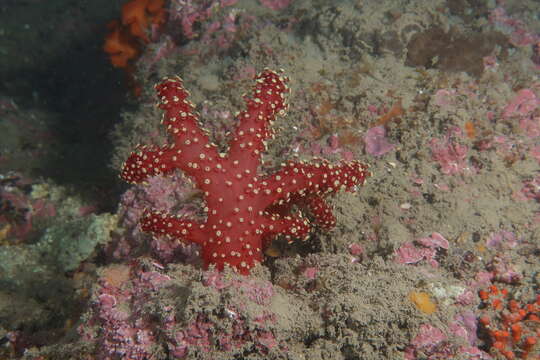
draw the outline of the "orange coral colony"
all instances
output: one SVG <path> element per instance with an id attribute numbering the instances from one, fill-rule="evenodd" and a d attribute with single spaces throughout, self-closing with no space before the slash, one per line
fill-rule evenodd
<path id="1" fill-rule="evenodd" d="M 164 0 L 133 0 L 128 2 L 122 6 L 122 24 L 127 27 L 129 27 L 130 34 L 147 42 L 149 41 L 148 37 L 146 33 L 150 23 L 155 24 L 159 24 L 163 23 L 165 13 L 163 8 Z"/>
<path id="2" fill-rule="evenodd" d="M 138 56 L 139 52 L 138 45 L 121 27 L 118 21 L 112 21 L 108 26 L 110 30 L 109 34 L 106 36 L 103 49 L 109 56 L 111 64 L 115 67 L 122 68 L 126 68 L 130 60 Z"/>
<path id="3" fill-rule="evenodd" d="M 132 0 L 122 5 L 122 10 L 121 23 L 117 21 L 113 21 L 108 25 L 110 32 L 106 35 L 103 49 L 109 56 L 111 63 L 114 67 L 127 68 L 130 60 L 136 58 L 139 54 L 139 44 L 137 39 L 142 39 L 145 43 L 149 41 L 147 33 L 150 24 L 160 25 L 164 23 L 165 12 L 164 7 L 164 0 Z"/>

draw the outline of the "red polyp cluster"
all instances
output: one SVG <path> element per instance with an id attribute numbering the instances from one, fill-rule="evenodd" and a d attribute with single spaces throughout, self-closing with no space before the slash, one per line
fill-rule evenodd
<path id="1" fill-rule="evenodd" d="M 500 289 L 493 284 L 489 289 L 480 291 L 479 296 L 485 306 L 483 310 L 484 314 L 480 316 L 479 321 L 483 328 L 487 332 L 490 349 L 493 354 L 500 354 L 505 360 L 522 359 L 533 359 L 533 353 L 537 347 L 537 344 L 540 337 L 540 295 L 537 296 L 535 301 L 524 305 L 513 299 L 509 299 L 509 292 L 505 289 Z"/>
<path id="2" fill-rule="evenodd" d="M 158 106 L 165 112 L 163 122 L 173 142 L 162 147 L 150 146 L 139 147 L 128 159 L 122 168 L 121 177 L 129 183 L 142 183 L 151 176 L 170 174 L 178 168 L 191 177 L 204 195 L 206 218 L 204 223 L 160 212 L 146 211 L 141 221 L 142 229 L 155 235 L 164 235 L 190 243 L 200 244 L 205 267 L 214 264 L 221 271 L 226 264 L 245 275 L 258 262 L 262 262 L 262 250 L 273 237 L 282 235 L 289 239 L 296 238 L 307 239 L 313 222 L 325 229 L 332 228 L 336 223 L 330 207 L 325 201 L 324 197 L 339 190 L 353 191 L 364 182 L 369 173 L 366 166 L 354 161 L 332 165 L 328 161 L 319 159 L 311 162 L 288 161 L 274 174 L 261 174 L 259 169 L 266 146 L 266 140 L 274 136 L 271 125 L 277 115 L 284 115 L 287 108 L 285 96 L 289 91 L 287 78 L 273 71 L 266 70 L 256 77 L 256 83 L 251 97 L 246 98 L 246 109 L 237 116 L 238 123 L 226 153 L 219 153 L 216 145 L 210 142 L 194 111 L 194 105 L 187 100 L 188 92 L 184 89 L 181 78 L 167 79 L 156 86 L 160 102 Z M 308 210 L 311 215 L 311 222 L 299 211 L 293 211 L 293 206 Z"/>

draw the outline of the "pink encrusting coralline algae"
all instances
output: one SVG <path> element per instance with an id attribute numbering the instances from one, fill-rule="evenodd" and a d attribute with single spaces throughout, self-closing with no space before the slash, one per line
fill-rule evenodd
<path id="1" fill-rule="evenodd" d="M 205 1 L 185 0 L 172 0 L 170 5 L 169 16 L 169 22 L 172 27 L 179 29 L 182 33 L 183 38 L 190 40 L 197 39 L 197 42 L 203 44 L 206 50 L 225 50 L 231 47 L 238 33 L 249 28 L 254 17 L 246 12 L 239 10 L 233 6 L 237 3 L 237 0 L 209 0 Z M 186 53 L 195 53 L 206 52 L 198 47 L 191 47 Z"/>
<path id="2" fill-rule="evenodd" d="M 438 250 L 447 250 L 449 247 L 449 243 L 440 233 L 434 232 L 430 236 L 418 239 L 416 243 L 421 246 L 416 246 L 415 242 L 406 242 L 399 247 L 395 252 L 394 261 L 401 264 L 416 264 L 425 259 L 432 267 L 438 267 L 439 265 L 435 258 Z"/>
<path id="3" fill-rule="evenodd" d="M 85 322 L 77 328 L 83 340 L 93 347 L 93 355 L 96 359 L 109 360 L 118 359 L 145 360 L 154 358 L 156 353 L 168 352 L 172 358 L 179 359 L 198 354 L 218 351 L 222 353 L 238 351 L 244 348 L 254 350 L 261 354 L 267 354 L 270 349 L 284 350 L 286 346 L 276 336 L 277 325 L 276 316 L 269 307 L 275 292 L 273 285 L 267 281 L 240 276 L 230 278 L 215 270 L 201 273 L 204 290 L 195 290 L 183 285 L 182 281 L 161 273 L 162 265 L 137 260 L 128 265 L 112 265 L 101 270 L 101 276 L 94 292 L 90 308 L 84 316 Z M 220 298 L 212 312 L 189 305 L 190 301 L 197 301 L 198 297 L 188 298 L 193 291 L 204 291 L 206 295 Z M 188 309 L 195 309 L 188 315 Z"/>
<path id="4" fill-rule="evenodd" d="M 468 146 L 461 144 L 456 140 L 445 137 L 446 138 L 439 139 L 435 138 L 430 141 L 430 146 L 432 154 L 432 158 L 439 163 L 441 172 L 446 175 L 453 175 L 465 173 L 471 169 L 467 161 Z"/>
<path id="5" fill-rule="evenodd" d="M 282 10 L 289 6 L 292 2 L 294 0 L 259 0 L 262 5 L 273 10 L 277 11 Z"/>
<path id="6" fill-rule="evenodd" d="M 92 306 L 92 312 L 84 323 L 77 328 L 83 340 L 96 344 L 96 354 L 98 359 L 115 359 L 119 358 L 126 359 L 141 360 L 151 358 L 159 331 L 154 322 L 143 316 L 145 304 L 152 298 L 153 294 L 167 284 L 170 278 L 155 271 L 140 271 L 136 268 L 131 269 L 127 266 L 120 266 L 105 270 L 106 274 L 102 279 Z M 136 275 L 129 286 L 123 286 L 130 280 L 131 272 Z"/>
<path id="7" fill-rule="evenodd" d="M 369 129 L 366 133 L 364 137 L 365 145 L 366 152 L 371 155 L 377 157 L 381 156 L 393 150 L 395 146 L 389 142 L 386 136 L 386 132 L 385 127 L 381 125 Z"/>
<path id="8" fill-rule="evenodd" d="M 200 193 L 191 186 L 187 178 L 178 173 L 169 177 L 155 176 L 148 179 L 145 185 L 133 186 L 122 195 L 120 205 L 120 216 L 119 223 L 124 230 L 123 236 L 118 238 L 115 242 L 109 245 L 107 251 L 114 259 L 130 258 L 136 254 L 142 245 L 142 241 L 139 221 L 146 208 L 158 208 L 170 212 L 175 211 L 178 215 L 198 217 L 198 208 L 192 199 Z M 168 263 L 178 259 L 178 256 L 187 255 L 190 249 L 177 242 L 172 241 L 164 236 L 155 236 L 150 243 L 150 247 L 159 260 Z"/>

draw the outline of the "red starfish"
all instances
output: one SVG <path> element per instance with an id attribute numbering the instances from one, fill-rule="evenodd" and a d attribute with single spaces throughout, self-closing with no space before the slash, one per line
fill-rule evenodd
<path id="1" fill-rule="evenodd" d="M 275 235 L 283 235 L 287 238 L 307 238 L 311 225 L 301 212 L 292 213 L 292 204 L 309 209 L 314 222 L 327 230 L 335 225 L 335 219 L 328 204 L 324 201 L 323 197 L 338 190 L 354 190 L 357 185 L 362 185 L 369 174 L 367 166 L 355 161 L 333 165 L 323 159 L 310 162 L 289 162 L 282 165 L 280 170 L 273 174 L 260 174 L 261 156 L 266 147 L 266 140 L 273 135 L 271 125 L 277 114 L 284 115 L 287 107 L 285 96 L 289 91 L 287 78 L 273 71 L 266 70 L 256 77 L 256 84 L 251 98 L 246 98 L 246 109 L 238 115 L 238 124 L 227 153 L 218 153 L 217 146 L 209 142 L 209 138 L 200 125 L 192 103 L 186 100 L 188 93 L 184 88 L 180 78 L 166 79 L 155 87 L 160 99 L 159 107 L 165 111 L 163 122 L 173 142 L 162 147 L 142 146 L 132 153 L 124 165 L 121 174 L 123 179 L 131 183 L 141 183 L 151 176 L 171 174 L 178 168 L 193 178 L 197 187 L 203 191 L 207 218 L 203 223 L 164 213 L 146 211 L 141 221 L 142 230 L 158 235 L 166 235 L 190 243 L 200 244 L 205 267 L 214 264 L 220 270 L 229 265 L 243 274 L 248 274 L 250 268 L 263 259 L 262 250 Z"/>

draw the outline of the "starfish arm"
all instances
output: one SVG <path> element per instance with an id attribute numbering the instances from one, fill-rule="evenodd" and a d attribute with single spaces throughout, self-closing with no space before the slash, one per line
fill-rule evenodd
<path id="1" fill-rule="evenodd" d="M 309 210 L 313 217 L 316 224 L 325 230 L 329 230 L 333 228 L 336 224 L 336 220 L 333 214 L 332 209 L 326 201 L 322 197 L 318 196 L 306 196 L 304 200 L 304 204 Z"/>
<path id="2" fill-rule="evenodd" d="M 194 111 L 194 105 L 186 99 L 190 93 L 184 89 L 181 78 L 176 77 L 165 79 L 155 87 L 159 100 L 158 107 L 164 111 L 162 122 L 170 135 L 174 140 L 176 155 L 178 160 L 177 164 L 199 163 L 207 161 L 213 161 L 218 159 L 217 147 L 210 143 L 208 135 L 199 122 L 198 116 Z M 185 166 L 182 170 L 193 176 L 189 167 Z"/>
<path id="3" fill-rule="evenodd" d="M 171 146 L 166 145 L 162 147 L 152 146 L 139 146 L 132 152 L 127 160 L 123 164 L 120 177 L 127 182 L 134 184 L 144 183 L 150 177 L 158 175 L 170 175 L 176 168 L 175 164 L 172 160 L 175 153 L 171 147 Z"/>
<path id="4" fill-rule="evenodd" d="M 306 241 L 308 239 L 311 228 L 309 221 L 300 214 L 293 216 L 281 216 L 277 214 L 268 214 L 264 240 L 268 242 L 277 235 L 283 235 L 291 243 L 293 238 L 299 238 Z M 266 242 L 263 246 L 267 246 Z"/>
<path id="5" fill-rule="evenodd" d="M 177 238 L 187 243 L 203 244 L 205 240 L 205 235 L 198 222 L 170 215 L 165 213 L 153 212 L 145 210 L 141 219 L 140 222 L 141 229 L 145 232 L 150 232 L 156 236 L 163 235 Z"/>
<path id="6" fill-rule="evenodd" d="M 312 195 L 323 196 L 341 190 L 353 190 L 357 186 L 363 185 L 366 177 L 370 175 L 367 170 L 367 166 L 356 161 L 350 162 L 342 162 L 338 165 L 333 165 L 324 159 L 316 163 L 296 162 L 291 161 L 282 165 L 282 168 L 276 173 L 265 178 L 260 182 L 260 186 L 253 191 L 266 195 L 265 203 L 265 207 L 291 201 L 292 198 L 299 199 L 307 195 Z"/>
<path id="7" fill-rule="evenodd" d="M 271 126 L 277 115 L 284 115 L 288 106 L 285 100 L 285 96 L 289 91 L 287 84 L 288 78 L 276 72 L 266 69 L 256 77 L 256 83 L 251 98 L 246 97 L 246 110 L 242 111 L 238 116 L 238 124 L 233 137 L 229 144 L 230 149 L 228 153 L 230 161 L 240 161 L 245 169 L 255 172 L 260 163 L 262 152 L 266 151 L 266 140 L 274 135 Z"/>
<path id="8" fill-rule="evenodd" d="M 160 100 L 158 107 L 165 111 L 162 122 L 166 127 L 168 132 L 174 140 L 172 144 L 161 147 L 153 146 L 144 146 L 137 149 L 130 156 L 122 168 L 121 177 L 129 183 L 141 183 L 151 176 L 172 173 L 176 168 L 184 171 L 187 175 L 192 176 L 200 189 L 206 191 L 210 182 L 208 172 L 220 172 L 216 167 L 224 161 L 219 157 L 215 144 L 210 144 L 208 137 L 198 122 L 198 117 L 193 113 L 194 106 L 186 100 L 188 92 L 184 89 L 180 78 L 166 79 L 155 87 Z"/>
<path id="9" fill-rule="evenodd" d="M 290 214 L 293 204 L 307 209 L 313 218 L 315 224 L 326 230 L 332 229 L 335 225 L 336 221 L 332 211 L 332 207 L 328 204 L 322 196 L 313 194 L 305 196 L 295 195 L 288 197 L 289 201 L 281 201 L 272 205 L 266 209 L 270 214 L 276 214 L 282 216 Z"/>

